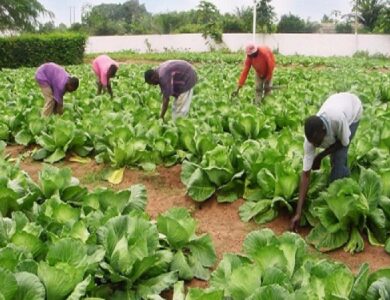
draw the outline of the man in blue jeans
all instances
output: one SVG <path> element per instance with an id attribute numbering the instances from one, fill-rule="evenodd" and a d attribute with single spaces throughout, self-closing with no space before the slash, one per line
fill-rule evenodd
<path id="1" fill-rule="evenodd" d="M 305 122 L 305 137 L 304 148 L 303 169 L 300 182 L 298 202 L 295 215 L 291 220 L 290 229 L 296 231 L 299 225 L 302 212 L 302 208 L 306 198 L 310 181 L 310 171 L 320 169 L 322 159 L 328 155 L 331 157 L 331 167 L 330 182 L 350 175 L 350 171 L 347 164 L 348 151 L 350 143 L 357 129 L 363 110 L 360 99 L 356 95 L 349 93 L 339 93 L 331 96 L 324 102 L 316 116 L 310 116 Z M 326 149 L 316 154 L 316 147 L 318 147 Z"/>

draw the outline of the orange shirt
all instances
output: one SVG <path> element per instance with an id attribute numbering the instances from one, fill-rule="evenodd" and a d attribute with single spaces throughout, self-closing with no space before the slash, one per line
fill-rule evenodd
<path id="1" fill-rule="evenodd" d="M 269 82 L 272 78 L 273 72 L 275 65 L 275 59 L 273 54 L 271 50 L 267 47 L 258 47 L 259 53 L 256 58 L 247 57 L 245 61 L 244 68 L 242 72 L 238 84 L 240 88 L 245 84 L 250 68 L 253 66 L 257 74 L 261 78 L 263 78 Z"/>

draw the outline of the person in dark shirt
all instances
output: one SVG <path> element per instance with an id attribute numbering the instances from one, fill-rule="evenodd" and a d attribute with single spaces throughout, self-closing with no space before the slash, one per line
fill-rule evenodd
<path id="1" fill-rule="evenodd" d="M 152 85 L 159 85 L 163 96 L 162 103 L 162 107 L 160 116 L 163 120 L 167 110 L 170 96 L 173 96 L 175 99 L 173 104 L 172 115 L 173 120 L 175 120 L 179 117 L 184 117 L 188 114 L 192 100 L 193 88 L 197 81 L 197 75 L 195 70 L 192 65 L 185 61 L 181 60 L 169 60 L 159 65 L 159 67 L 155 69 L 150 69 L 145 72 L 145 82 Z"/>
<path id="2" fill-rule="evenodd" d="M 38 68 L 35 75 L 35 79 L 39 85 L 41 89 L 45 99 L 44 107 L 42 112 L 42 116 L 48 116 L 52 114 L 63 114 L 63 97 L 66 92 L 71 92 L 76 91 L 79 85 L 79 81 L 77 77 L 72 77 L 66 72 L 64 68 L 54 63 L 45 63 Z"/>

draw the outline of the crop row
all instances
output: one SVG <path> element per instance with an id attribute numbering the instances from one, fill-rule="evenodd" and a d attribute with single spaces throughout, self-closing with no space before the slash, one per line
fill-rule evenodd
<path id="1" fill-rule="evenodd" d="M 390 83 L 387 74 L 378 71 L 364 72 L 363 66 L 366 60 L 344 60 L 340 66 L 328 59 L 329 64 L 326 69 L 294 68 L 278 68 L 275 75 L 275 84 L 285 87 L 276 91 L 258 108 L 252 104 L 253 93 L 247 88 L 239 101 L 232 102 L 229 96 L 234 87 L 240 69 L 230 63 L 219 62 L 217 70 L 213 65 L 201 64 L 197 66 L 199 77 L 189 118 L 163 122 L 157 118 L 161 103 L 158 90 L 144 84 L 142 75 L 146 65 L 122 65 L 114 84 L 115 99 L 95 95 L 94 76 L 88 66 L 71 67 L 71 73 L 77 75 L 81 81 L 80 89 L 76 93 L 65 96 L 65 114 L 60 117 L 40 118 L 40 111 L 43 104 L 43 99 L 33 79 L 33 69 L 5 70 L 1 74 L 0 110 L 2 115 L 0 122 L 0 139 L 10 143 L 18 143 L 26 146 L 37 145 L 32 152 L 32 158 L 50 163 L 64 159 L 67 155 L 92 156 L 99 163 L 105 163 L 113 169 L 110 181 L 119 182 L 125 166 L 142 168 L 149 171 L 161 164 L 169 166 L 182 162 L 182 182 L 186 185 L 188 193 L 195 201 L 203 201 L 215 195 L 218 202 L 231 202 L 241 197 L 248 201 L 240 208 L 240 216 L 245 222 L 252 219 L 261 224 L 276 217 L 282 206 L 290 210 L 296 201 L 299 175 L 301 169 L 303 136 L 301 125 L 306 116 L 315 112 L 326 97 L 333 92 L 351 90 L 361 98 L 364 104 L 364 114 L 358 130 L 350 148 L 349 163 L 352 170 L 352 178 L 347 183 L 352 186 L 360 185 L 359 189 L 354 189 L 337 196 L 340 200 L 357 197 L 363 201 L 363 208 L 350 208 L 343 216 L 335 212 L 340 208 L 332 207 L 331 200 L 334 188 L 330 187 L 320 194 L 327 184 L 326 176 L 329 165 L 326 161 L 321 171 L 315 174 L 310 192 L 310 200 L 321 198 L 319 202 L 309 201 L 305 211 L 305 221 L 314 226 L 311 242 L 322 250 L 329 250 L 348 244 L 347 250 L 353 252 L 362 250 L 360 233 L 366 232 L 373 244 L 384 246 L 389 236 L 389 228 L 387 204 L 390 194 L 389 185 L 390 113 L 388 107 L 390 99 Z M 364 191 L 376 185 L 378 194 L 366 196 Z M 367 172 L 372 175 L 374 183 L 363 181 Z M 350 220 L 356 209 L 360 217 Z M 325 225 L 333 225 L 329 231 L 322 230 Z M 329 241 L 322 246 L 316 240 Z M 251 77 L 247 85 L 254 84 Z M 295 60 L 301 63 L 302 57 Z"/>
<path id="2" fill-rule="evenodd" d="M 370 274 L 368 265 L 363 263 L 356 277 L 344 264 L 330 261 L 310 250 L 303 239 L 294 233 L 285 233 L 278 237 L 269 229 L 250 232 L 244 240 L 241 254 L 225 253 L 223 258 L 210 277 L 209 269 L 215 265 L 216 257 L 210 235 L 196 235 L 196 222 L 184 208 L 172 208 L 152 221 L 144 211 L 147 201 L 146 192 L 143 186 L 135 185 L 121 191 L 105 189 L 87 190 L 79 185 L 77 179 L 72 177 L 69 169 L 58 169 L 47 165 L 40 173 L 38 184 L 15 165 L 1 157 L 0 185 L 2 209 L 0 219 L 0 295 L 2 299 L 56 299 L 162 299 L 161 294 L 164 290 L 173 289 L 173 298 L 178 300 L 211 299 L 356 299 L 385 299 L 390 292 L 390 269 L 382 269 Z M 209 287 L 205 289 L 194 288 L 184 289 L 184 282 L 195 278 L 209 281 Z"/>

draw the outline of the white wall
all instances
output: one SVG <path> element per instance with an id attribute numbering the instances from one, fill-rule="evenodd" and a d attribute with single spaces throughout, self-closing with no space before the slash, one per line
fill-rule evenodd
<path id="1" fill-rule="evenodd" d="M 281 54 L 288 55 L 299 54 L 303 55 L 324 56 L 351 56 L 357 51 L 367 51 L 371 54 L 381 53 L 386 55 L 390 55 L 390 35 L 378 35 L 330 34 L 273 34 L 269 35 L 259 34 L 256 37 L 256 43 L 268 45 L 271 49 L 278 49 Z M 157 52 L 162 52 L 168 50 L 173 50 L 197 52 L 209 51 L 210 48 L 207 41 L 202 38 L 201 34 L 177 34 L 173 35 L 150 35 L 128 36 L 101 36 L 89 37 L 86 49 L 86 53 L 97 53 L 112 52 L 124 50 L 131 50 L 139 52 L 146 52 L 151 50 Z M 236 51 L 242 49 L 248 41 L 252 39 L 252 34 L 223 34 L 224 47 L 228 48 L 232 51 Z"/>

